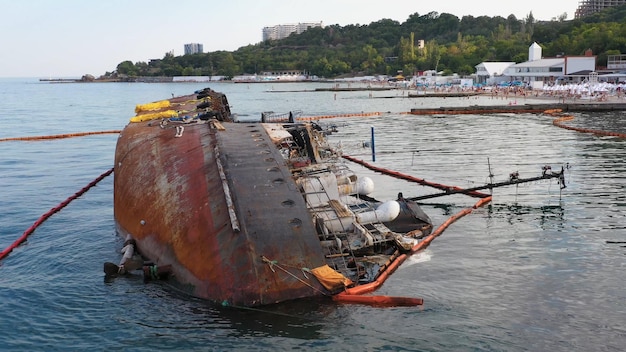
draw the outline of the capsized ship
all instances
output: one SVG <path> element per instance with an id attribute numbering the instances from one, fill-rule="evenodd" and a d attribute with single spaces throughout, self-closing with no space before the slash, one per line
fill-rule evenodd
<path id="1" fill-rule="evenodd" d="M 148 273 L 158 277 L 156 267 L 167 268 L 169 282 L 187 294 L 222 304 L 241 306 L 257 306 L 308 297 L 337 295 L 349 288 L 372 283 L 404 253 L 432 230 L 431 221 L 415 202 L 391 194 L 387 202 L 369 198 L 374 186 L 371 179 L 359 177 L 349 169 L 341 154 L 327 143 L 325 130 L 316 123 L 294 121 L 294 115 L 263 114 L 260 122 L 235 122 L 225 95 L 207 88 L 189 95 L 136 106 L 136 114 L 121 133 L 116 146 L 114 182 L 114 215 L 119 235 L 129 240 L 145 260 L 153 264 Z"/>

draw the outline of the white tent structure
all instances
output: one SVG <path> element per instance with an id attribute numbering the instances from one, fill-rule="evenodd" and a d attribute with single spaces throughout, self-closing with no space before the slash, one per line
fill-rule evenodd
<path id="1" fill-rule="evenodd" d="M 544 94 L 549 94 L 555 96 L 566 98 L 605 100 L 612 97 L 624 98 L 624 92 L 626 92 L 626 83 L 622 82 L 617 84 L 599 81 L 594 83 L 587 81 L 577 84 L 572 83 L 566 84 L 560 84 L 552 85 L 546 84 L 543 88 Z"/>
<path id="2" fill-rule="evenodd" d="M 489 85 L 496 84 L 504 80 L 508 80 L 508 78 L 503 76 L 506 69 L 510 66 L 516 64 L 513 62 L 483 62 L 475 66 L 477 71 L 476 73 L 477 83 L 485 84 Z"/>

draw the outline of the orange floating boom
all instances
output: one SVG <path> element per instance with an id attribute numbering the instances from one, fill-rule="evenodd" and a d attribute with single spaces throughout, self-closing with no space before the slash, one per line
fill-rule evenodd
<path id="1" fill-rule="evenodd" d="M 458 193 L 462 192 L 473 197 L 484 198 L 490 196 L 484 193 L 473 191 L 469 191 L 465 192 L 464 189 L 456 186 L 450 186 L 442 184 L 427 181 L 423 179 L 412 176 L 395 171 L 375 166 L 364 161 L 347 155 L 342 155 L 343 158 L 361 165 L 371 170 L 379 172 L 400 179 L 420 184 L 445 191 L 449 191 L 453 190 L 458 192 Z"/>
<path id="2" fill-rule="evenodd" d="M 610 131 L 597 130 L 591 129 L 568 126 L 563 123 L 565 121 L 570 121 L 574 119 L 574 117 L 570 115 L 564 115 L 564 116 L 557 118 L 552 122 L 554 126 L 583 133 L 589 133 L 602 136 L 610 136 L 622 138 L 626 138 L 626 133 L 622 133 Z M 543 113 L 553 116 L 559 116 L 561 110 L 557 109 L 552 110 L 548 110 Z"/>
<path id="3" fill-rule="evenodd" d="M 364 303 L 353 297 L 376 291 L 386 280 L 409 256 L 418 252 L 426 248 L 434 239 L 442 234 L 445 229 L 462 217 L 471 213 L 473 210 L 483 206 L 492 200 L 492 196 L 487 196 L 476 202 L 472 208 L 466 208 L 449 218 L 432 233 L 412 248 L 409 254 L 403 254 L 390 264 L 385 271 L 380 274 L 376 280 L 370 283 L 346 289 L 345 291 L 334 296 L 334 299 L 340 301 L 349 301 L 353 303 Z M 363 302 L 367 302 L 366 298 Z"/>
<path id="4" fill-rule="evenodd" d="M 111 130 L 107 131 L 82 132 L 73 133 L 69 133 L 56 135 L 32 136 L 20 137 L 15 137 L 1 138 L 0 142 L 11 141 L 25 141 L 40 140 L 59 139 L 77 137 L 85 136 L 89 135 L 108 134 L 119 134 L 122 130 Z"/>
<path id="5" fill-rule="evenodd" d="M 384 296 L 364 296 L 341 294 L 333 296 L 333 300 L 338 302 L 345 303 L 365 304 L 380 307 L 417 306 L 423 305 L 423 298 L 398 297 Z"/>

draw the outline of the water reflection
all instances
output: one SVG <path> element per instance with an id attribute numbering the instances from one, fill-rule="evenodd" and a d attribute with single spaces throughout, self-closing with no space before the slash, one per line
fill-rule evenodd
<path id="1" fill-rule="evenodd" d="M 151 296 L 152 306 L 156 305 L 168 311 L 157 314 L 162 319 L 149 328 L 163 332 L 163 330 L 183 330 L 196 329 L 200 332 L 213 336 L 248 337 L 285 337 L 306 340 L 317 339 L 321 337 L 321 332 L 328 320 L 330 315 L 334 314 L 337 308 L 337 304 L 327 297 L 315 298 L 308 298 L 260 307 L 243 307 L 225 306 L 190 297 L 177 291 L 166 283 L 162 282 L 146 285 L 144 294 Z M 155 316 L 154 310 L 150 315 Z"/>
<path id="2" fill-rule="evenodd" d="M 337 305 L 327 298 L 305 299 L 256 308 L 216 307 L 221 319 L 227 319 L 233 329 L 231 335 L 236 337 L 249 336 L 285 337 L 309 340 L 320 338 L 325 319 L 335 311 Z"/>
<path id="3" fill-rule="evenodd" d="M 565 229 L 565 209 L 561 201 L 555 205 L 547 205 L 535 206 L 516 203 L 510 204 L 505 204 L 489 205 L 487 215 L 488 219 L 505 219 L 509 225 L 522 222 L 536 221 L 542 230 L 553 229 Z"/>

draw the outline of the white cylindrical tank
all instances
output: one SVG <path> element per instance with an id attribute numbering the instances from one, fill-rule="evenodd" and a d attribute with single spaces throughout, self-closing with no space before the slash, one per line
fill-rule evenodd
<path id="1" fill-rule="evenodd" d="M 392 221 L 397 218 L 400 212 L 400 205 L 397 201 L 388 201 L 382 204 L 374 211 L 357 214 L 357 219 L 359 223 L 363 224 L 367 224 L 377 222 L 388 222 Z"/>
<path id="2" fill-rule="evenodd" d="M 368 177 L 357 178 L 356 182 L 348 183 L 339 183 L 338 186 L 339 194 L 344 195 L 358 194 L 359 195 L 366 195 L 371 194 L 374 190 L 374 183 L 372 179 Z"/>

